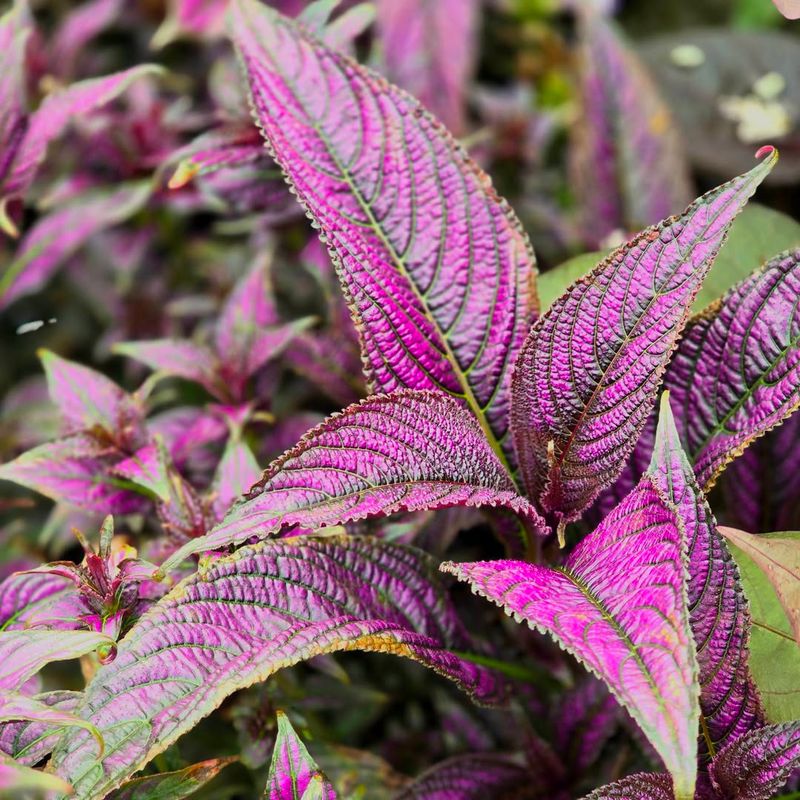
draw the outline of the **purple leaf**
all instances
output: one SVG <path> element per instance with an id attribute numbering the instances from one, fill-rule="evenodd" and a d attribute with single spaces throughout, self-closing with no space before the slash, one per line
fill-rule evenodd
<path id="1" fill-rule="evenodd" d="M 303 800 L 319 797 L 325 800 L 336 800 L 336 793 L 333 787 L 323 774 L 296 733 L 287 716 L 279 710 L 277 716 L 278 730 L 264 796 L 270 800 Z"/>
<path id="2" fill-rule="evenodd" d="M 710 774 L 722 800 L 770 800 L 784 785 L 792 773 L 800 767 L 800 721 L 785 724 L 764 727 L 747 734 L 721 750 L 711 765 Z"/>
<path id="3" fill-rule="evenodd" d="M 105 514 L 110 513 L 123 514 L 141 510 L 143 498 L 119 486 L 119 481 L 112 477 L 111 470 L 120 460 L 119 451 L 89 435 L 76 434 L 37 447 L 22 454 L 15 460 L 0 466 L 0 480 L 8 480 L 36 491 L 58 502 L 62 502 Z"/>
<path id="4" fill-rule="evenodd" d="M 144 412 L 140 404 L 106 376 L 94 370 L 63 358 L 47 350 L 43 350 L 39 354 L 46 375 L 50 397 L 58 406 L 66 433 L 71 434 L 83 431 L 100 432 L 123 448 L 141 437 Z"/>
<path id="5" fill-rule="evenodd" d="M 0 277 L 0 310 L 22 296 L 32 293 L 41 288 L 57 269 L 96 233 L 125 220 L 141 209 L 151 194 L 150 182 L 135 182 L 110 189 L 104 188 L 88 192 L 57 208 L 37 221 L 23 239 L 15 258 Z"/>
<path id="6" fill-rule="evenodd" d="M 151 44 L 154 49 L 163 47 L 179 37 L 186 36 L 205 39 L 212 39 L 221 36 L 224 30 L 224 17 L 227 4 L 227 0 L 169 0 L 167 17 L 154 35 Z"/>
<path id="7" fill-rule="evenodd" d="M 79 6 L 65 16 L 54 35 L 50 45 L 51 53 L 50 62 L 60 75 L 73 75 L 77 61 L 88 42 L 109 26 L 114 23 L 124 8 L 124 0 L 92 0 Z"/>
<path id="8" fill-rule="evenodd" d="M 588 13 L 582 16 L 581 78 L 580 82 L 581 120 L 575 125 L 570 168 L 576 195 L 581 206 L 582 230 L 591 248 L 601 247 L 609 235 L 617 231 L 636 231 L 683 209 L 691 200 L 689 167 L 683 152 L 679 132 L 653 81 L 635 53 L 614 26 L 600 15 Z"/>
<path id="9" fill-rule="evenodd" d="M 671 780 L 668 775 L 647 773 L 630 776 L 619 781 L 601 788 L 586 796 L 583 800 L 674 800 Z"/>
<path id="10" fill-rule="evenodd" d="M 654 403 L 659 383 L 686 320 L 694 298 L 721 245 L 732 220 L 777 161 L 777 152 L 770 147 L 767 156 L 751 171 L 715 189 L 695 201 L 680 217 L 671 218 L 645 231 L 607 257 L 588 275 L 577 282 L 535 323 L 514 367 L 512 429 L 523 478 L 529 495 L 562 523 L 577 519 L 601 491 L 615 480 L 634 445 Z"/>
<path id="11" fill-rule="evenodd" d="M 396 795 L 394 800 L 489 800 L 510 800 L 528 796 L 521 791 L 531 785 L 531 776 L 528 770 L 508 756 L 489 753 L 472 753 L 467 755 L 457 756 L 435 765 L 422 774 L 410 785 Z M 547 796 L 552 800 L 563 800 L 560 796 Z"/>
<path id="12" fill-rule="evenodd" d="M 14 160 L 4 178 L 0 193 L 7 197 L 23 194 L 32 182 L 45 157 L 48 145 L 63 133 L 73 117 L 82 116 L 108 103 L 120 95 L 135 81 L 145 76 L 162 73 L 162 69 L 154 65 L 141 65 L 131 69 L 73 84 L 46 97 L 37 110 L 30 117 L 28 126 L 13 156 Z"/>
<path id="13" fill-rule="evenodd" d="M 470 583 L 474 592 L 503 607 L 506 613 L 549 635 L 603 681 L 636 721 L 673 775 L 679 800 L 693 798 L 696 771 L 697 701 L 699 692 L 696 660 L 685 596 L 686 557 L 684 531 L 678 517 L 647 476 L 601 525 L 574 549 L 562 568 L 550 568 L 519 561 L 501 561 L 443 565 L 443 569 Z"/>
<path id="14" fill-rule="evenodd" d="M 402 388 L 443 390 L 467 402 L 499 454 L 508 429 L 508 379 L 512 362 L 531 322 L 534 300 L 531 288 L 535 270 L 533 251 L 515 216 L 495 194 L 488 179 L 417 102 L 370 71 L 325 46 L 289 20 L 251 0 L 239 0 L 232 5 L 233 35 L 248 77 L 256 118 L 274 155 L 328 245 L 360 335 L 371 390 L 380 393 Z"/>
<path id="15" fill-rule="evenodd" d="M 800 437 L 800 411 L 795 411 L 777 427 L 749 445 L 742 455 L 729 464 L 722 476 L 721 485 L 725 494 L 725 522 L 732 526 L 755 533 L 800 529 L 800 450 L 796 447 Z"/>
<path id="16" fill-rule="evenodd" d="M 110 645 L 114 642 L 106 635 L 88 631 L 18 630 L 0 632 L 0 686 L 3 690 L 16 691 L 31 677 L 47 664 L 53 661 L 68 660 L 77 658 L 96 649 L 102 645 Z"/>
<path id="17" fill-rule="evenodd" d="M 80 627 L 78 616 L 82 609 L 77 593 L 72 582 L 59 575 L 25 572 L 19 572 L 11 575 L 0 584 L 0 630 L 11 630 L 35 627 L 44 627 L 68 630 Z"/>
<path id="18" fill-rule="evenodd" d="M 168 502 L 171 496 L 169 460 L 163 442 L 153 441 L 144 446 L 130 457 L 116 464 L 112 470 L 113 474 L 127 480 L 150 493 L 163 502 Z"/>
<path id="19" fill-rule="evenodd" d="M 210 349 L 187 340 L 171 339 L 129 342 L 114 344 L 113 351 L 144 363 L 153 370 L 161 371 L 166 375 L 178 377 L 198 383 L 209 391 L 212 395 L 217 396 L 224 393 L 219 381 L 217 359 Z"/>
<path id="20" fill-rule="evenodd" d="M 72 786 L 58 777 L 17 763 L 12 758 L 4 757 L 0 753 L 0 790 L 9 792 L 10 796 L 17 796 L 22 792 L 58 792 L 63 795 L 72 795 Z"/>
<path id="21" fill-rule="evenodd" d="M 161 566 L 165 573 L 190 554 L 240 543 L 252 536 L 264 537 L 294 525 L 309 529 L 355 521 L 371 516 L 460 505 L 475 506 L 501 506 L 517 513 L 535 531 L 544 531 L 544 524 L 530 504 L 516 493 L 512 481 L 493 452 L 476 420 L 452 398 L 440 393 L 403 391 L 388 395 L 375 395 L 334 415 L 305 435 L 298 445 L 271 464 L 245 502 L 235 505 L 225 520 L 206 536 L 188 543 Z"/>
<path id="22" fill-rule="evenodd" d="M 0 724 L 0 750 L 11 756 L 24 765 L 33 766 L 41 761 L 52 752 L 58 741 L 62 728 L 46 719 L 37 721 L 28 719 Z M 83 693 L 63 690 L 44 693 L 37 696 L 33 699 L 53 712 L 71 712 L 76 708 Z"/>
<path id="23" fill-rule="evenodd" d="M 144 776 L 130 780 L 109 795 L 107 800 L 176 800 L 192 795 L 212 780 L 227 766 L 238 759 L 229 757 L 203 761 L 176 771 Z"/>
<path id="24" fill-rule="evenodd" d="M 100 754 L 102 755 L 104 745 L 102 737 L 95 727 L 91 723 L 68 712 L 45 704 L 35 699 L 13 691 L 7 691 L 4 686 L 4 690 L 0 696 L 0 723 L 6 723 L 12 721 L 26 721 L 34 723 L 37 727 L 44 726 L 45 732 L 60 728 L 75 727 L 88 731 L 95 739 L 100 748 Z M 0 648 L 3 642 L 0 637 Z"/>
<path id="25" fill-rule="evenodd" d="M 83 732 L 64 742 L 54 755 L 54 772 L 71 779 L 80 798 L 103 796 L 192 727 L 234 691 L 262 681 L 280 669 L 319 654 L 354 649 L 389 652 L 417 659 L 453 680 L 482 702 L 500 698 L 503 685 L 492 673 L 451 653 L 470 650 L 470 643 L 440 583 L 436 581 L 435 564 L 423 554 L 406 547 L 350 536 L 270 541 L 240 550 L 230 558 L 215 561 L 205 573 L 187 578 L 140 619 L 128 636 L 119 642 L 116 660 L 100 669 L 89 685 L 79 715 L 94 722 L 106 740 L 108 757 L 99 764 Z"/>
<path id="26" fill-rule="evenodd" d="M 419 100 L 424 107 L 434 114 L 455 134 L 464 134 L 465 124 L 464 116 L 467 85 L 475 66 L 480 4 L 477 0 L 442 0 L 432 3 L 416 0 L 399 3 L 394 0 L 378 0 L 376 4 L 378 25 L 385 71 L 388 77 Z"/>
<path id="27" fill-rule="evenodd" d="M 656 441 L 648 474 L 667 499 L 676 506 L 686 530 L 689 550 L 689 571 L 688 594 L 691 630 L 696 644 L 699 670 L 702 742 L 703 755 L 713 756 L 718 748 L 764 722 L 763 711 L 747 665 L 751 619 L 746 598 L 741 587 L 738 568 L 716 528 L 716 520 L 695 480 L 694 473 L 680 444 L 666 391 L 662 396 Z"/>
<path id="28" fill-rule="evenodd" d="M 571 774 L 582 775 L 596 762 L 603 748 L 620 725 L 620 713 L 618 704 L 602 682 L 588 676 L 574 688 L 556 700 L 553 745 Z"/>
<path id="29" fill-rule="evenodd" d="M 246 443 L 231 436 L 228 442 L 217 469 L 212 490 L 214 508 L 219 519 L 223 518 L 235 500 L 246 493 L 259 479 L 262 473 L 251 449 Z"/>
<path id="30" fill-rule="evenodd" d="M 717 305 L 694 320 L 689 326 L 665 380 L 682 427 L 681 436 L 701 486 L 706 490 L 712 486 L 723 469 L 754 440 L 778 424 L 800 406 L 800 315 L 796 299 L 800 291 L 800 253 L 799 249 L 780 254 L 749 278 L 730 290 Z"/>

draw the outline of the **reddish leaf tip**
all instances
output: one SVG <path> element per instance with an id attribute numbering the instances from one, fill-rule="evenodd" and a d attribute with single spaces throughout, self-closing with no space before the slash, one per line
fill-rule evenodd
<path id="1" fill-rule="evenodd" d="M 764 145 L 757 150 L 755 154 L 755 159 L 760 160 L 767 158 L 774 158 L 775 161 L 777 161 L 778 155 L 778 150 L 774 146 L 770 145 Z"/>

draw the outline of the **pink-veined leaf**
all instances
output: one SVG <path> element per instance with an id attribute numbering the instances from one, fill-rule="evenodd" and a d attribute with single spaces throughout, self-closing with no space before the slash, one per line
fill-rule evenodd
<path id="1" fill-rule="evenodd" d="M 426 0 L 409 0 L 399 3 L 394 0 L 377 0 L 376 7 L 382 57 L 387 77 L 415 97 L 456 135 L 464 134 L 467 85 L 476 61 L 480 3 L 476 0 L 439 0 L 433 3 Z"/>
<path id="2" fill-rule="evenodd" d="M 522 791 L 530 787 L 532 780 L 529 770 L 509 756 L 491 753 L 473 753 L 454 757 L 433 766 L 420 775 L 409 785 L 395 796 L 395 800 L 489 800 L 514 800 L 531 796 Z M 550 800 L 562 800 L 562 798 L 553 796 Z"/>
<path id="3" fill-rule="evenodd" d="M 99 430 L 122 447 L 141 438 L 144 412 L 140 405 L 118 385 L 101 373 L 72 361 L 63 358 L 48 350 L 38 352 L 47 378 L 49 396 L 58 407 L 65 432 L 69 434 Z"/>
<path id="4" fill-rule="evenodd" d="M 95 739 L 102 755 L 104 746 L 103 738 L 92 723 L 68 712 L 48 705 L 36 699 L 14 691 L 9 691 L 4 688 L 0 697 L 0 723 L 6 723 L 14 721 L 26 721 L 45 726 L 48 730 L 75 727 L 88 731 Z M 73 657 L 68 654 L 65 658 Z"/>
<path id="5" fill-rule="evenodd" d="M 54 661 L 75 659 L 92 651 L 103 645 L 112 645 L 113 641 L 106 635 L 88 631 L 26 630 L 0 631 L 0 686 L 3 690 L 16 691 L 31 677 L 47 664 Z"/>
<path id="6" fill-rule="evenodd" d="M 727 467 L 721 477 L 721 485 L 725 498 L 725 522 L 731 526 L 754 533 L 800 529 L 800 449 L 796 446 L 800 438 L 800 410 L 794 412 L 776 428 L 750 444 L 746 450 Z"/>
<path id="7" fill-rule="evenodd" d="M 75 83 L 46 97 L 36 111 L 31 115 L 28 126 L 19 144 L 0 191 L 5 197 L 23 194 L 33 180 L 39 167 L 45 158 L 48 145 L 62 134 L 73 117 L 84 115 L 108 103 L 120 95 L 135 81 L 143 77 L 162 73 L 162 68 L 155 65 L 142 65 L 117 73 Z"/>
<path id="8" fill-rule="evenodd" d="M 800 19 L 800 0 L 773 0 L 775 5 L 783 16 L 792 20 Z"/>
<path id="9" fill-rule="evenodd" d="M 291 724 L 285 713 L 277 711 L 277 735 L 264 794 L 266 800 L 310 800 L 318 796 L 321 800 L 336 800 L 337 795 L 333 787 L 321 772 Z"/>
<path id="10" fill-rule="evenodd" d="M 575 139 L 570 150 L 573 183 L 582 211 L 582 231 L 592 248 L 601 247 L 609 235 L 617 231 L 627 232 L 636 231 L 680 211 L 692 200 L 688 163 L 684 155 L 679 132 L 664 101 L 660 98 L 657 87 L 636 54 L 613 24 L 597 14 L 582 14 L 581 81 L 581 120 L 573 127 Z"/>
<path id="11" fill-rule="evenodd" d="M 113 474 L 127 480 L 150 493 L 163 502 L 168 502 L 171 494 L 170 479 L 170 461 L 163 442 L 157 440 L 147 444 L 128 458 L 114 465 L 112 470 Z"/>
<path id="12" fill-rule="evenodd" d="M 643 773 L 627 777 L 617 782 L 600 788 L 586 796 L 583 800 L 675 800 L 672 789 L 672 783 L 668 775 L 656 773 Z"/>
<path id="13" fill-rule="evenodd" d="M 699 673 L 702 741 L 701 748 L 704 756 L 712 757 L 718 748 L 764 722 L 764 716 L 758 695 L 748 670 L 748 649 L 751 620 L 746 598 L 741 586 L 738 568 L 716 528 L 716 520 L 697 483 L 691 466 L 681 446 L 670 406 L 669 395 L 666 391 L 662 396 L 654 450 L 648 474 L 667 499 L 677 507 L 687 535 L 689 571 L 688 594 L 691 629 L 697 649 Z"/>
<path id="14" fill-rule="evenodd" d="M 692 800 L 696 773 L 696 738 L 699 724 L 697 666 L 686 598 L 686 543 L 682 524 L 674 509 L 648 477 L 644 477 L 633 492 L 587 537 L 573 550 L 563 567 L 550 568 L 519 561 L 505 561 L 446 564 L 441 567 L 470 584 L 474 592 L 503 607 L 506 613 L 536 629 L 547 633 L 603 681 L 636 721 L 675 779 L 678 800 Z"/>
<path id="15" fill-rule="evenodd" d="M 466 402 L 498 451 L 508 457 L 508 373 L 533 317 L 535 262 L 528 239 L 507 204 L 496 196 L 487 177 L 415 100 L 348 58 L 328 48 L 301 27 L 252 0 L 238 0 L 232 4 L 232 33 L 248 78 L 255 116 L 269 147 L 329 247 L 362 342 L 366 371 L 372 392 L 386 392 L 401 388 L 441 389 Z"/>
<path id="16" fill-rule="evenodd" d="M 108 800 L 177 800 L 192 795 L 216 777 L 224 768 L 237 760 L 234 756 L 200 762 L 176 771 L 147 775 L 128 781 L 108 796 Z"/>
<path id="17" fill-rule="evenodd" d="M 75 434 L 28 450 L 16 459 L 0 466 L 0 480 L 8 480 L 36 491 L 56 501 L 105 514 L 111 513 L 120 514 L 131 513 L 142 508 L 144 498 L 119 485 L 119 481 L 113 478 L 111 470 L 121 459 L 119 451 L 89 435 Z"/>
<path id="18" fill-rule="evenodd" d="M 63 796 L 72 794 L 72 787 L 66 782 L 54 775 L 19 764 L 9 757 L 0 754 L 0 790 L 8 792 L 10 796 L 16 796 L 20 793 L 28 793 L 33 792 L 40 793 L 58 792 Z"/>
<path id="19" fill-rule="evenodd" d="M 757 167 L 697 199 L 684 213 L 649 228 L 614 251 L 591 272 L 571 286 L 534 325 L 516 362 L 512 385 L 512 430 L 523 479 L 529 495 L 562 523 L 577 519 L 604 487 L 609 486 L 621 471 L 654 404 L 658 386 L 687 318 L 695 296 L 716 255 L 735 216 L 775 164 L 778 152 L 769 147 Z"/>
<path id="20" fill-rule="evenodd" d="M 52 752 L 63 730 L 59 725 L 54 725 L 46 719 L 22 719 L 0 724 L 0 751 L 9 755 L 24 765 L 33 766 L 41 761 Z M 70 714 L 76 708 L 82 696 L 80 692 L 60 690 L 40 694 L 32 697 L 50 712 Z"/>
<path id="21" fill-rule="evenodd" d="M 0 584 L 0 631 L 36 627 L 45 627 L 57 629 L 70 630 L 80 627 L 78 616 L 82 610 L 73 583 L 60 575 L 25 572 L 19 572 L 11 575 Z"/>
<path id="22" fill-rule="evenodd" d="M 750 277 L 730 290 L 719 303 L 690 322 L 665 379 L 681 425 L 681 436 L 701 486 L 706 490 L 714 484 L 720 472 L 754 440 L 781 422 L 800 406 L 800 310 L 797 299 L 800 289 L 800 253 L 799 249 L 778 255 Z"/>
<path id="23" fill-rule="evenodd" d="M 436 575 L 434 562 L 420 551 L 375 540 L 346 536 L 311 539 L 305 537 L 270 541 L 241 549 L 231 557 L 214 561 L 206 571 L 184 580 L 141 618 L 127 636 L 119 642 L 116 660 L 101 668 L 86 688 L 85 701 L 76 713 L 93 722 L 105 738 L 108 756 L 100 763 L 90 748 L 90 739 L 81 732 L 62 743 L 53 758 L 54 771 L 72 782 L 79 798 L 94 798 L 117 786 L 213 710 L 232 692 L 264 680 L 279 669 L 320 654 L 353 649 L 387 652 L 416 659 L 453 680 L 478 699 L 487 702 L 502 698 L 505 684 L 491 672 L 454 654 L 471 651 L 470 641 Z"/>
<path id="24" fill-rule="evenodd" d="M 500 506 L 519 514 L 533 531 L 542 532 L 546 528 L 534 508 L 516 492 L 512 481 L 492 450 L 475 418 L 454 399 L 439 392 L 402 390 L 388 395 L 372 396 L 332 416 L 304 436 L 298 445 L 271 464 L 245 500 L 233 507 L 227 517 L 206 536 L 190 541 L 161 566 L 166 572 L 191 554 L 240 543 L 252 536 L 264 537 L 294 525 L 309 529 L 355 521 L 372 516 L 460 505 L 475 506 Z"/>
<path id="25" fill-rule="evenodd" d="M 235 437 L 230 437 L 217 469 L 212 489 L 214 509 L 221 520 L 236 499 L 247 493 L 250 488 L 259 480 L 262 472 L 254 455 L 247 443 Z"/>
<path id="26" fill-rule="evenodd" d="M 730 744 L 720 751 L 710 768 L 711 778 L 721 798 L 740 800 L 770 800 L 784 785 L 795 770 L 800 769 L 800 721 L 778 725 L 764 727 L 753 731 Z"/>
<path id="27" fill-rule="evenodd" d="M 794 532 L 759 535 L 752 534 L 721 526 L 718 531 L 725 536 L 728 541 L 749 556 L 764 573 L 774 588 L 792 626 L 798 647 L 800 647 L 800 533 Z"/>
<path id="28" fill-rule="evenodd" d="M 0 277 L 0 309 L 22 296 L 32 293 L 41 288 L 57 269 L 96 233 L 124 221 L 142 208 L 150 196 L 151 188 L 149 182 L 143 181 L 90 191 L 59 207 L 39 219 L 22 240 L 15 257 Z"/>

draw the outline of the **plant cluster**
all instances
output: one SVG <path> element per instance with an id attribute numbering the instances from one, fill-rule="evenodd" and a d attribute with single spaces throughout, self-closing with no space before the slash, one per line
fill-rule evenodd
<path id="1" fill-rule="evenodd" d="M 519 2 L 484 12 L 488 20 L 519 19 L 555 41 L 559 29 L 576 86 L 556 88 L 563 65 L 539 74 L 537 105 L 515 89 L 474 89 L 481 7 L 478 0 L 339 2 L 173 0 L 163 18 L 157 4 L 91 0 L 68 10 L 17 0 L 0 21 L 0 221 L 8 260 L 0 278 L 0 310 L 23 343 L 36 336 L 43 377 L 10 347 L 0 437 L 5 498 L 0 501 L 0 790 L 7 796 L 175 800 L 181 797 L 561 800 L 789 800 L 800 775 L 800 532 L 800 224 L 748 201 L 764 181 L 792 181 L 791 137 L 786 172 L 765 134 L 786 139 L 788 129 L 759 130 L 755 164 L 692 201 L 691 169 L 679 128 L 642 58 L 610 19 L 613 4 L 575 0 L 531 10 Z M 144 32 L 160 62 L 110 71 L 126 34 L 138 54 Z M 753 157 L 752 122 L 730 96 L 718 106 Z M 540 273 L 527 231 L 543 233 L 545 258 L 592 250 Z M 677 70 L 704 69 L 699 45 L 669 49 Z M 484 166 L 519 196 L 524 225 L 494 187 Z M 766 109 L 785 89 L 772 72 L 755 89 Z M 574 191 L 571 204 L 546 188 L 554 173 Z M 104 362 L 102 372 L 55 351 Z M 508 175 L 515 163 L 530 180 Z"/>

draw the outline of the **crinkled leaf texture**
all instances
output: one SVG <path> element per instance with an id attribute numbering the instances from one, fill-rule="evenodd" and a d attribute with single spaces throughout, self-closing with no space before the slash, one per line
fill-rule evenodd
<path id="1" fill-rule="evenodd" d="M 584 800 L 674 800 L 671 781 L 668 775 L 651 773 L 644 773 L 627 777 L 619 781 L 596 790 L 584 798 Z"/>
<path id="2" fill-rule="evenodd" d="M 684 154 L 679 131 L 646 68 L 615 26 L 598 14 L 587 13 L 582 20 L 581 75 L 581 118 L 573 128 L 574 140 L 570 149 L 570 172 L 582 209 L 582 230 L 592 247 L 601 247 L 609 235 L 616 231 L 636 231 L 683 209 L 692 199 L 688 163 Z"/>
<path id="3" fill-rule="evenodd" d="M 729 528 L 723 527 L 718 530 L 733 544 L 740 549 L 755 562 L 771 582 L 791 624 L 799 648 L 800 646 L 800 532 L 790 532 L 779 534 L 755 535 Z"/>
<path id="4" fill-rule="evenodd" d="M 681 446 L 669 402 L 669 395 L 665 392 L 662 397 L 655 447 L 648 473 L 654 483 L 677 508 L 687 534 L 689 558 L 688 594 L 691 629 L 697 649 L 699 672 L 702 740 L 700 749 L 712 757 L 718 748 L 764 722 L 764 715 L 748 667 L 748 649 L 751 620 L 747 602 L 741 586 L 738 568 L 716 528 L 716 521 L 695 479 L 694 473 Z"/>
<path id="5" fill-rule="evenodd" d="M 206 760 L 176 771 L 143 776 L 129 781 L 108 796 L 108 800 L 176 800 L 192 795 L 212 780 L 227 766 L 237 760 L 235 757 Z"/>
<path id="6" fill-rule="evenodd" d="M 387 392 L 400 388 L 441 389 L 466 402 L 491 438 L 495 449 L 508 455 L 509 372 L 533 318 L 535 261 L 529 241 L 507 204 L 496 196 L 488 178 L 418 102 L 377 75 L 322 44 L 302 27 L 253 0 L 238 0 L 232 4 L 232 34 L 249 82 L 253 109 L 269 147 L 329 247 L 360 335 L 367 376 L 373 391 Z"/>
<path id="7" fill-rule="evenodd" d="M 349 536 L 274 540 L 239 550 L 234 556 L 213 562 L 204 574 L 187 578 L 146 613 L 119 644 L 115 661 L 101 668 L 86 689 L 86 700 L 76 713 L 94 723 L 106 740 L 107 756 L 100 762 L 83 732 L 64 741 L 54 756 L 55 772 L 74 783 L 77 798 L 93 798 L 115 787 L 186 732 L 236 690 L 266 679 L 279 669 L 323 653 L 356 649 L 388 652 L 416 659 L 455 681 L 477 699 L 488 702 L 501 698 L 505 688 L 492 672 L 452 654 L 470 649 L 469 641 L 440 583 L 436 582 L 435 565 L 420 551 L 375 540 Z"/>
<path id="8" fill-rule="evenodd" d="M 263 537 L 295 525 L 308 529 L 354 521 L 371 516 L 459 505 L 476 506 L 500 506 L 521 515 L 532 530 L 545 530 L 545 525 L 531 505 L 516 493 L 513 482 L 497 458 L 474 417 L 454 399 L 440 392 L 402 390 L 389 395 L 372 396 L 334 415 L 305 435 L 298 445 L 273 462 L 244 502 L 234 506 L 226 518 L 207 535 L 189 542 L 161 566 L 166 571 L 190 554 L 240 543 L 252 536 Z"/>
<path id="9" fill-rule="evenodd" d="M 800 769 L 800 720 L 787 724 L 763 727 L 749 733 L 721 750 L 710 768 L 711 779 L 723 800 L 770 800 L 783 786 L 794 770 Z"/>
<path id="10" fill-rule="evenodd" d="M 336 800 L 336 794 L 330 782 L 324 776 L 299 737 L 285 714 L 279 711 L 277 716 L 278 730 L 264 796 L 270 800 L 311 800 L 318 797 L 324 800 Z"/>
<path id="11" fill-rule="evenodd" d="M 751 171 L 715 189 L 695 201 L 684 213 L 646 230 L 608 256 L 592 272 L 577 282 L 535 323 L 518 358 L 513 376 L 512 430 L 527 493 L 545 510 L 566 521 L 577 519 L 599 493 L 616 479 L 635 444 L 653 405 L 660 380 L 679 337 L 696 294 L 736 214 L 777 161 L 777 152 L 773 150 Z"/>
<path id="12" fill-rule="evenodd" d="M 69 579 L 52 574 L 24 572 L 12 574 L 0 584 L 0 631 L 20 629 L 32 627 L 46 627 L 55 629 L 70 630 L 80 627 L 81 623 L 78 617 L 83 610 L 73 583 Z"/>
<path id="13" fill-rule="evenodd" d="M 800 253 L 799 249 L 782 253 L 726 294 L 719 305 L 713 306 L 690 323 L 665 379 L 681 425 L 681 436 L 702 487 L 708 489 L 728 463 L 735 458 L 754 440 L 778 424 L 800 406 L 800 312 L 797 301 L 800 290 Z"/>
<path id="14" fill-rule="evenodd" d="M 628 497 L 592 533 L 577 545 L 562 568 L 549 568 L 516 560 L 442 565 L 445 570 L 470 583 L 474 592 L 503 607 L 507 613 L 552 637 L 604 681 L 641 727 L 673 776 L 680 800 L 692 799 L 695 784 L 699 694 L 695 649 L 690 629 L 686 595 L 686 547 L 683 526 L 673 507 L 646 475 Z"/>
<path id="15" fill-rule="evenodd" d="M 464 130 L 464 117 L 467 83 L 475 63 L 479 5 L 478 0 L 441 0 L 432 3 L 425 0 L 409 0 L 399 3 L 394 0 L 379 0 L 376 4 L 378 25 L 386 74 L 396 83 L 417 98 L 455 134 L 460 135 Z"/>
<path id="16" fill-rule="evenodd" d="M 532 795 L 523 791 L 531 785 L 531 777 L 528 770 L 508 756 L 490 753 L 474 753 L 449 759 L 430 768 L 396 796 L 394 800 L 488 800 L 521 800 Z"/>

